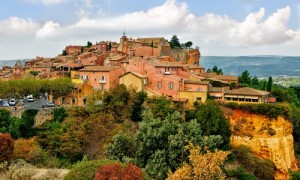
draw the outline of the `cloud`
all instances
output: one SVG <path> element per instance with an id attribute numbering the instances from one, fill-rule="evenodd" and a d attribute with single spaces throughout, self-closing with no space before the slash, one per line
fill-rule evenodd
<path id="1" fill-rule="evenodd" d="M 41 29 L 39 29 L 36 33 L 36 37 L 39 38 L 43 39 L 46 38 L 50 38 L 56 36 L 60 33 L 61 29 L 60 28 L 60 24 L 56 23 L 52 22 L 54 21 L 50 21 L 46 23 L 45 24 Z"/>
<path id="2" fill-rule="evenodd" d="M 30 32 L 34 31 L 39 27 L 38 23 L 35 22 L 31 19 L 27 19 L 16 17 L 9 17 L 11 18 L 1 21 L 0 22 L 0 34 L 12 34 L 12 33 L 16 35 Z"/>
<path id="3" fill-rule="evenodd" d="M 289 53 L 289 55 L 300 54 L 296 47 L 300 47 L 300 29 L 296 30 L 288 28 L 287 24 L 291 15 L 291 8 L 287 6 L 279 9 L 267 17 L 265 8 L 261 8 L 254 12 L 249 13 L 243 20 L 236 20 L 225 15 L 221 15 L 210 13 L 200 15 L 196 15 L 189 11 L 188 3 L 182 3 L 175 0 L 166 0 L 162 5 L 145 10 L 128 13 L 109 17 L 99 15 L 97 9 L 90 0 L 80 0 L 84 4 L 78 7 L 78 14 L 79 18 L 77 22 L 71 24 L 63 25 L 59 22 L 49 21 L 45 23 L 39 23 L 29 19 L 25 19 L 17 17 L 12 17 L 6 20 L 0 21 L 0 39 L 13 37 L 17 34 L 21 34 L 20 49 L 30 40 L 40 44 L 38 48 L 32 45 L 32 49 L 36 50 L 44 46 L 50 47 L 34 53 L 40 55 L 55 56 L 57 51 L 70 44 L 85 44 L 88 40 L 93 42 L 103 40 L 113 40 L 118 41 L 125 27 L 128 36 L 138 37 L 147 36 L 162 36 L 170 39 L 172 35 L 177 34 L 181 42 L 192 41 L 194 45 L 200 46 L 204 54 L 217 55 L 226 55 L 261 54 Z M 52 3 L 63 2 L 67 0 L 51 0 Z M 6 37 L 1 35 L 6 33 Z M 50 0 L 46 1 L 50 4 Z"/>
<path id="4" fill-rule="evenodd" d="M 23 0 L 24 2 L 29 3 L 41 3 L 47 5 L 53 4 L 57 4 L 62 3 L 68 1 L 66 0 Z"/>

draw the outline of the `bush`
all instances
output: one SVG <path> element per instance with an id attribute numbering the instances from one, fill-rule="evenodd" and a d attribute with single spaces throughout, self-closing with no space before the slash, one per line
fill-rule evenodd
<path id="1" fill-rule="evenodd" d="M 99 167 L 96 173 L 94 180 L 113 179 L 132 180 L 141 180 L 145 179 L 142 171 L 140 168 L 130 163 L 124 166 L 123 166 L 119 163 L 111 163 L 111 164 L 100 166 L 102 167 Z"/>
<path id="2" fill-rule="evenodd" d="M 22 138 L 15 141 L 15 147 L 13 155 L 14 160 L 15 159 L 23 159 L 27 162 L 32 163 L 37 163 L 40 159 L 42 150 L 38 142 L 33 138 L 26 140 L 28 139 L 22 139 Z"/>
<path id="3" fill-rule="evenodd" d="M 20 161 L 16 163 L 11 165 L 7 174 L 8 177 L 13 180 L 27 179 L 31 179 L 31 178 L 36 172 L 36 168 L 33 166 L 23 161 Z"/>
<path id="4" fill-rule="evenodd" d="M 4 133 L 0 133 L 0 162 L 6 161 L 10 162 L 10 160 L 11 160 L 14 149 L 14 140 L 12 139 L 10 134 Z"/>
<path id="5" fill-rule="evenodd" d="M 275 104 L 268 104 L 264 103 L 260 104 L 252 104 L 248 103 L 240 104 L 229 102 L 231 103 L 226 103 L 225 106 L 232 109 L 238 109 L 246 111 L 250 113 L 264 115 L 270 118 L 276 118 L 279 116 L 283 116 L 290 119 L 291 117 L 291 110 L 292 112 L 290 105 L 286 104 L 287 103 Z"/>
<path id="6" fill-rule="evenodd" d="M 114 162 L 116 161 L 106 160 L 94 160 L 92 161 L 82 162 L 75 165 L 71 170 L 65 177 L 65 180 L 93 180 L 95 176 L 95 174 L 97 170 L 100 166 L 109 164 Z"/>
<path id="7" fill-rule="evenodd" d="M 242 168 L 240 167 L 236 168 L 238 169 L 232 170 L 228 170 L 226 171 L 226 175 L 229 177 L 236 177 L 240 180 L 257 180 L 257 179 L 254 175 L 247 172 Z"/>
<path id="8" fill-rule="evenodd" d="M 233 151 L 237 160 L 240 162 L 245 169 L 251 172 L 259 179 L 269 180 L 273 180 L 274 178 L 276 168 L 273 162 L 269 160 L 259 158 L 250 152 L 249 148 L 246 146 L 242 145 Z"/>

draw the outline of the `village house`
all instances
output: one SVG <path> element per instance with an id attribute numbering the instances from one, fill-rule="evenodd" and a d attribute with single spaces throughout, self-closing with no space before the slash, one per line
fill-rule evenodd
<path id="1" fill-rule="evenodd" d="M 87 83 L 92 86 L 95 90 L 102 90 L 100 91 L 108 90 L 115 87 L 119 84 L 119 76 L 123 75 L 125 72 L 125 70 L 119 66 L 85 66 L 84 68 L 79 70 L 79 76 L 82 81 Z"/>
<path id="2" fill-rule="evenodd" d="M 242 87 L 244 88 L 241 88 L 230 90 L 225 91 L 224 96 L 225 102 L 229 102 L 244 103 L 267 103 L 269 98 L 270 93 L 266 91 L 263 91 L 247 87 Z"/>
<path id="3" fill-rule="evenodd" d="M 65 49 L 67 55 L 79 55 L 81 52 L 83 48 L 83 46 L 78 46 L 68 45 L 70 46 L 66 46 Z"/>

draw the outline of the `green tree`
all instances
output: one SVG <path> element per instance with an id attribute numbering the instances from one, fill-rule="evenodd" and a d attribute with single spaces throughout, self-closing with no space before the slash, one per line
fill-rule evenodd
<path id="1" fill-rule="evenodd" d="M 120 162 L 124 162 L 125 161 L 129 158 L 135 158 L 136 146 L 135 142 L 133 138 L 125 134 L 121 133 L 119 133 L 113 137 L 113 142 L 108 144 L 106 149 L 106 153 L 109 159 L 116 160 Z"/>
<path id="2" fill-rule="evenodd" d="M 267 91 L 271 92 L 273 83 L 271 75 L 268 80 L 267 87 Z"/>
<path id="3" fill-rule="evenodd" d="M 31 73 L 34 77 L 34 80 L 38 74 L 39 75 L 40 72 L 38 71 L 30 71 L 30 75 Z"/>
<path id="4" fill-rule="evenodd" d="M 90 48 L 93 44 L 89 41 L 87 43 L 87 47 Z"/>
<path id="5" fill-rule="evenodd" d="M 134 121 L 141 121 L 142 119 L 142 111 L 144 110 L 143 105 L 143 104 L 147 97 L 147 93 L 143 91 L 141 91 L 137 93 L 137 96 L 135 100 L 134 101 L 132 108 L 131 119 Z"/>
<path id="6" fill-rule="evenodd" d="M 178 35 L 173 35 L 170 42 L 170 45 L 172 49 L 177 48 L 181 48 L 181 45 L 178 37 L 176 36 Z"/>
<path id="7" fill-rule="evenodd" d="M 62 56 L 66 56 L 67 54 L 66 50 L 63 50 L 62 52 Z"/>
<path id="8" fill-rule="evenodd" d="M 193 44 L 191 41 L 189 41 L 185 43 L 185 45 L 189 50 Z"/>
<path id="9" fill-rule="evenodd" d="M 0 133 L 8 132 L 8 128 L 10 124 L 10 122 L 11 114 L 9 110 L 5 109 L 0 109 Z"/>
<path id="10" fill-rule="evenodd" d="M 25 138 L 29 138 L 34 136 L 35 134 L 36 136 L 36 131 L 33 127 L 34 123 L 34 119 L 36 115 L 38 112 L 38 110 L 34 109 L 28 109 L 23 112 L 21 117 L 22 121 L 19 125 L 20 130 L 21 134 L 21 137 Z"/>
<path id="11" fill-rule="evenodd" d="M 212 149 L 212 146 L 217 147 L 222 143 L 221 137 L 213 137 L 209 136 L 204 138 L 202 135 L 202 131 L 199 124 L 196 120 L 192 120 L 188 122 L 183 121 L 182 116 L 177 110 L 173 113 L 162 117 L 162 118 L 154 116 L 151 111 L 145 111 L 143 115 L 143 120 L 139 124 L 139 128 L 136 134 L 137 147 L 136 160 L 137 165 L 146 169 L 146 171 L 152 178 L 157 179 L 165 179 L 167 176 L 168 169 L 173 171 L 179 167 L 181 163 L 187 159 L 187 152 L 184 148 L 189 141 L 195 144 L 203 146 L 206 145 Z"/>
<path id="12" fill-rule="evenodd" d="M 210 135 L 221 135 L 225 144 L 229 143 L 231 132 L 229 123 L 224 114 L 220 106 L 214 101 L 206 101 L 206 103 L 202 104 L 200 104 L 197 108 L 195 112 L 197 121 L 200 125 L 203 132 L 203 135 L 209 136 Z"/>
<path id="13" fill-rule="evenodd" d="M 241 76 L 239 76 L 239 83 L 243 85 L 249 86 L 251 83 L 251 77 L 249 72 L 247 71 L 249 70 L 246 70 L 242 72 Z"/>
<path id="14" fill-rule="evenodd" d="M 108 50 L 109 51 L 110 51 L 112 47 L 112 43 L 110 42 L 109 41 Z"/>
<path id="15" fill-rule="evenodd" d="M 259 78 L 258 80 L 257 76 L 254 76 L 251 80 L 251 87 L 255 88 L 256 89 L 260 88 L 259 87 Z"/>

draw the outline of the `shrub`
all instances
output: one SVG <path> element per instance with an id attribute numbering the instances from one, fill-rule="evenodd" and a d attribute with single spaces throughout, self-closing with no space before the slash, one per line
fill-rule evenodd
<path id="1" fill-rule="evenodd" d="M 35 139 L 36 138 L 26 139 L 22 139 L 22 138 L 15 141 L 15 147 L 13 155 L 14 160 L 15 159 L 24 159 L 26 162 L 35 163 L 40 160 L 42 150 L 39 144 Z"/>
<path id="2" fill-rule="evenodd" d="M 0 162 L 6 161 L 10 162 L 10 160 L 11 160 L 14 149 L 14 141 L 11 136 L 10 134 L 5 133 L 1 133 L 0 136 Z"/>
<path id="3" fill-rule="evenodd" d="M 13 180 L 27 179 L 31 179 L 31 178 L 36 172 L 36 168 L 31 165 L 26 163 L 27 162 L 20 161 L 16 163 L 11 165 L 7 174 L 10 179 Z"/>
<path id="4" fill-rule="evenodd" d="M 259 158 L 250 152 L 249 148 L 246 146 L 243 145 L 233 151 L 237 160 L 240 162 L 245 169 L 251 172 L 259 179 L 270 180 L 268 179 L 272 180 L 274 179 L 275 171 L 275 166 L 273 162 L 269 160 Z"/>
<path id="5" fill-rule="evenodd" d="M 264 115 L 270 118 L 276 118 L 279 116 L 283 116 L 287 118 L 291 118 L 291 106 L 285 103 L 277 104 L 268 104 L 264 103 L 260 104 L 256 104 L 244 103 L 245 104 L 230 103 L 232 102 L 225 104 L 226 107 L 234 109 L 238 109 L 246 111 L 250 113 Z"/>
<path id="6" fill-rule="evenodd" d="M 110 164 L 104 165 L 98 168 L 94 180 L 113 179 L 132 180 L 143 180 L 144 178 L 144 176 L 142 170 L 136 166 L 130 163 L 124 166 L 123 166 L 119 163 L 112 163 Z"/>
<path id="7" fill-rule="evenodd" d="M 71 170 L 65 177 L 65 180 L 93 180 L 95 176 L 95 174 L 98 168 L 103 165 L 109 164 L 116 161 L 106 160 L 94 160 L 92 161 L 82 162 L 75 165 Z"/>

